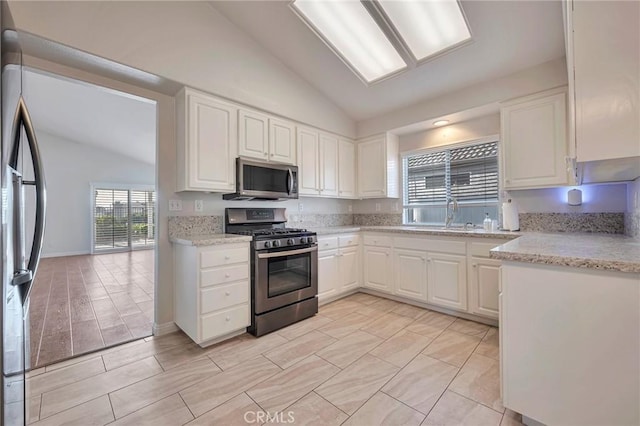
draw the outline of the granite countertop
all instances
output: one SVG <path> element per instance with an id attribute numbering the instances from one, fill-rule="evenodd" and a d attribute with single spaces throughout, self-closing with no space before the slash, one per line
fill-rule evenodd
<path id="1" fill-rule="evenodd" d="M 252 241 L 252 237 L 243 235 L 225 234 L 220 233 L 218 234 L 188 235 L 177 235 L 170 238 L 170 242 L 178 244 L 192 246 L 206 246 L 226 244 L 246 242 Z"/>
<path id="2" fill-rule="evenodd" d="M 491 258 L 510 261 L 547 264 L 574 267 L 640 273 L 640 241 L 623 235 L 558 233 L 554 234 L 536 233 L 524 233 L 521 237 L 495 248 L 491 250 Z"/>
<path id="3" fill-rule="evenodd" d="M 420 235 L 426 235 L 456 237 L 456 236 L 465 237 L 488 238 L 511 239 L 516 238 L 522 234 L 517 232 L 501 231 L 485 231 L 482 229 L 473 229 L 465 230 L 461 228 L 455 228 L 445 229 L 437 227 L 421 226 L 409 226 L 405 225 L 393 226 L 363 226 L 352 225 L 348 226 L 343 226 L 316 228 L 309 229 L 315 232 L 320 236 L 325 235 L 356 232 L 360 231 L 398 233 Z"/>

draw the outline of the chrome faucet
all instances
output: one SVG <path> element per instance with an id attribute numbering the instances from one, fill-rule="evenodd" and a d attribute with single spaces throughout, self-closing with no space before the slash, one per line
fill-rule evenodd
<path id="1" fill-rule="evenodd" d="M 445 228 L 449 228 L 454 218 L 455 214 L 458 210 L 458 203 L 455 197 L 447 197 L 446 210 Z M 450 205 L 452 205 L 452 207 L 450 210 Z"/>

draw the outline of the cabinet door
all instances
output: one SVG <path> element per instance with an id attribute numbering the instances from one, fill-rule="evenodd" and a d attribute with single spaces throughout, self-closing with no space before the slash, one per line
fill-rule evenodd
<path id="1" fill-rule="evenodd" d="M 392 293 L 392 273 L 391 248 L 365 246 L 364 251 L 364 286 L 383 292 Z"/>
<path id="2" fill-rule="evenodd" d="M 384 136 L 376 139 L 358 144 L 358 196 L 361 198 L 372 198 L 386 195 L 386 173 L 385 150 L 385 141 Z"/>
<path id="3" fill-rule="evenodd" d="M 409 298 L 427 302 L 427 268 L 426 263 L 427 253 L 413 250 L 402 250 L 396 249 L 394 252 L 394 268 L 396 272 L 395 279 L 395 294 Z"/>
<path id="4" fill-rule="evenodd" d="M 496 260 L 472 257 L 469 270 L 470 276 L 469 296 L 470 312 L 492 318 L 498 319 L 499 309 L 498 303 L 499 285 L 499 275 L 501 262 Z"/>
<path id="5" fill-rule="evenodd" d="M 574 66 L 568 75 L 575 76 L 576 150 L 578 162 L 640 156 L 640 41 L 640 1 L 599 2 L 583 1 L 573 1 L 573 29 L 573 58 Z"/>
<path id="6" fill-rule="evenodd" d="M 508 189 L 543 187 L 547 186 L 569 184 L 569 176 L 566 159 L 567 153 L 566 106 L 566 94 L 563 89 L 562 92 L 540 97 L 528 97 L 514 103 L 501 107 L 502 147 L 503 155 L 504 187 Z"/>
<path id="7" fill-rule="evenodd" d="M 256 112 L 244 110 L 239 110 L 239 155 L 242 156 L 257 158 L 264 160 L 268 159 L 268 116 Z"/>
<path id="8" fill-rule="evenodd" d="M 320 301 L 324 300 L 330 297 L 337 295 L 340 279 L 338 259 L 339 259 L 337 250 L 330 250 L 326 251 L 318 251 L 318 296 Z"/>
<path id="9" fill-rule="evenodd" d="M 289 164 L 296 164 L 295 124 L 277 119 L 269 119 L 269 156 L 270 160 Z"/>
<path id="10" fill-rule="evenodd" d="M 299 169 L 298 172 L 298 186 L 299 194 L 304 195 L 319 195 L 320 191 L 319 178 L 318 159 L 319 137 L 318 132 L 308 129 L 298 128 L 297 135 L 297 160 Z"/>
<path id="11" fill-rule="evenodd" d="M 319 139 L 320 143 L 319 147 L 320 161 L 319 167 L 320 173 L 320 191 L 321 195 L 338 197 L 338 138 L 327 134 L 321 134 Z"/>
<path id="12" fill-rule="evenodd" d="M 338 196 L 341 198 L 356 198 L 356 178 L 355 174 L 356 166 L 355 147 L 353 142 L 344 139 L 340 139 L 338 147 L 338 164 L 339 168 L 338 179 Z"/>
<path id="13" fill-rule="evenodd" d="M 466 256 L 435 253 L 428 253 L 428 302 L 433 304 L 460 310 L 466 310 L 467 306 L 466 287 Z"/>
<path id="14" fill-rule="evenodd" d="M 340 292 L 345 292 L 359 287 L 360 281 L 360 275 L 359 248 L 357 247 L 340 248 L 339 265 Z"/>
<path id="15" fill-rule="evenodd" d="M 208 97 L 193 94 L 189 94 L 187 104 L 188 126 L 185 162 L 189 165 L 186 172 L 188 185 L 186 189 L 216 191 L 226 191 L 235 189 L 235 159 L 237 151 L 237 109 L 233 106 Z"/>

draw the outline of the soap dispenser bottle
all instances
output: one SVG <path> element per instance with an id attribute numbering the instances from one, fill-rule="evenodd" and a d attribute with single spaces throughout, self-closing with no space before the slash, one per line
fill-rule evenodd
<path id="1" fill-rule="evenodd" d="M 484 231 L 491 231 L 492 221 L 489 216 L 489 213 L 485 213 L 485 218 L 483 222 L 483 227 Z"/>

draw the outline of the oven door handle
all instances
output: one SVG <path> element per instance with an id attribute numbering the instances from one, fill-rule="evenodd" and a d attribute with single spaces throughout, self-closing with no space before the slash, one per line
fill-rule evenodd
<path id="1" fill-rule="evenodd" d="M 308 253 L 313 252 L 318 250 L 317 246 L 312 246 L 312 247 L 301 249 L 287 251 L 283 251 L 267 253 L 258 253 L 257 257 L 260 259 L 265 259 L 269 258 L 286 256 L 293 255 Z"/>

